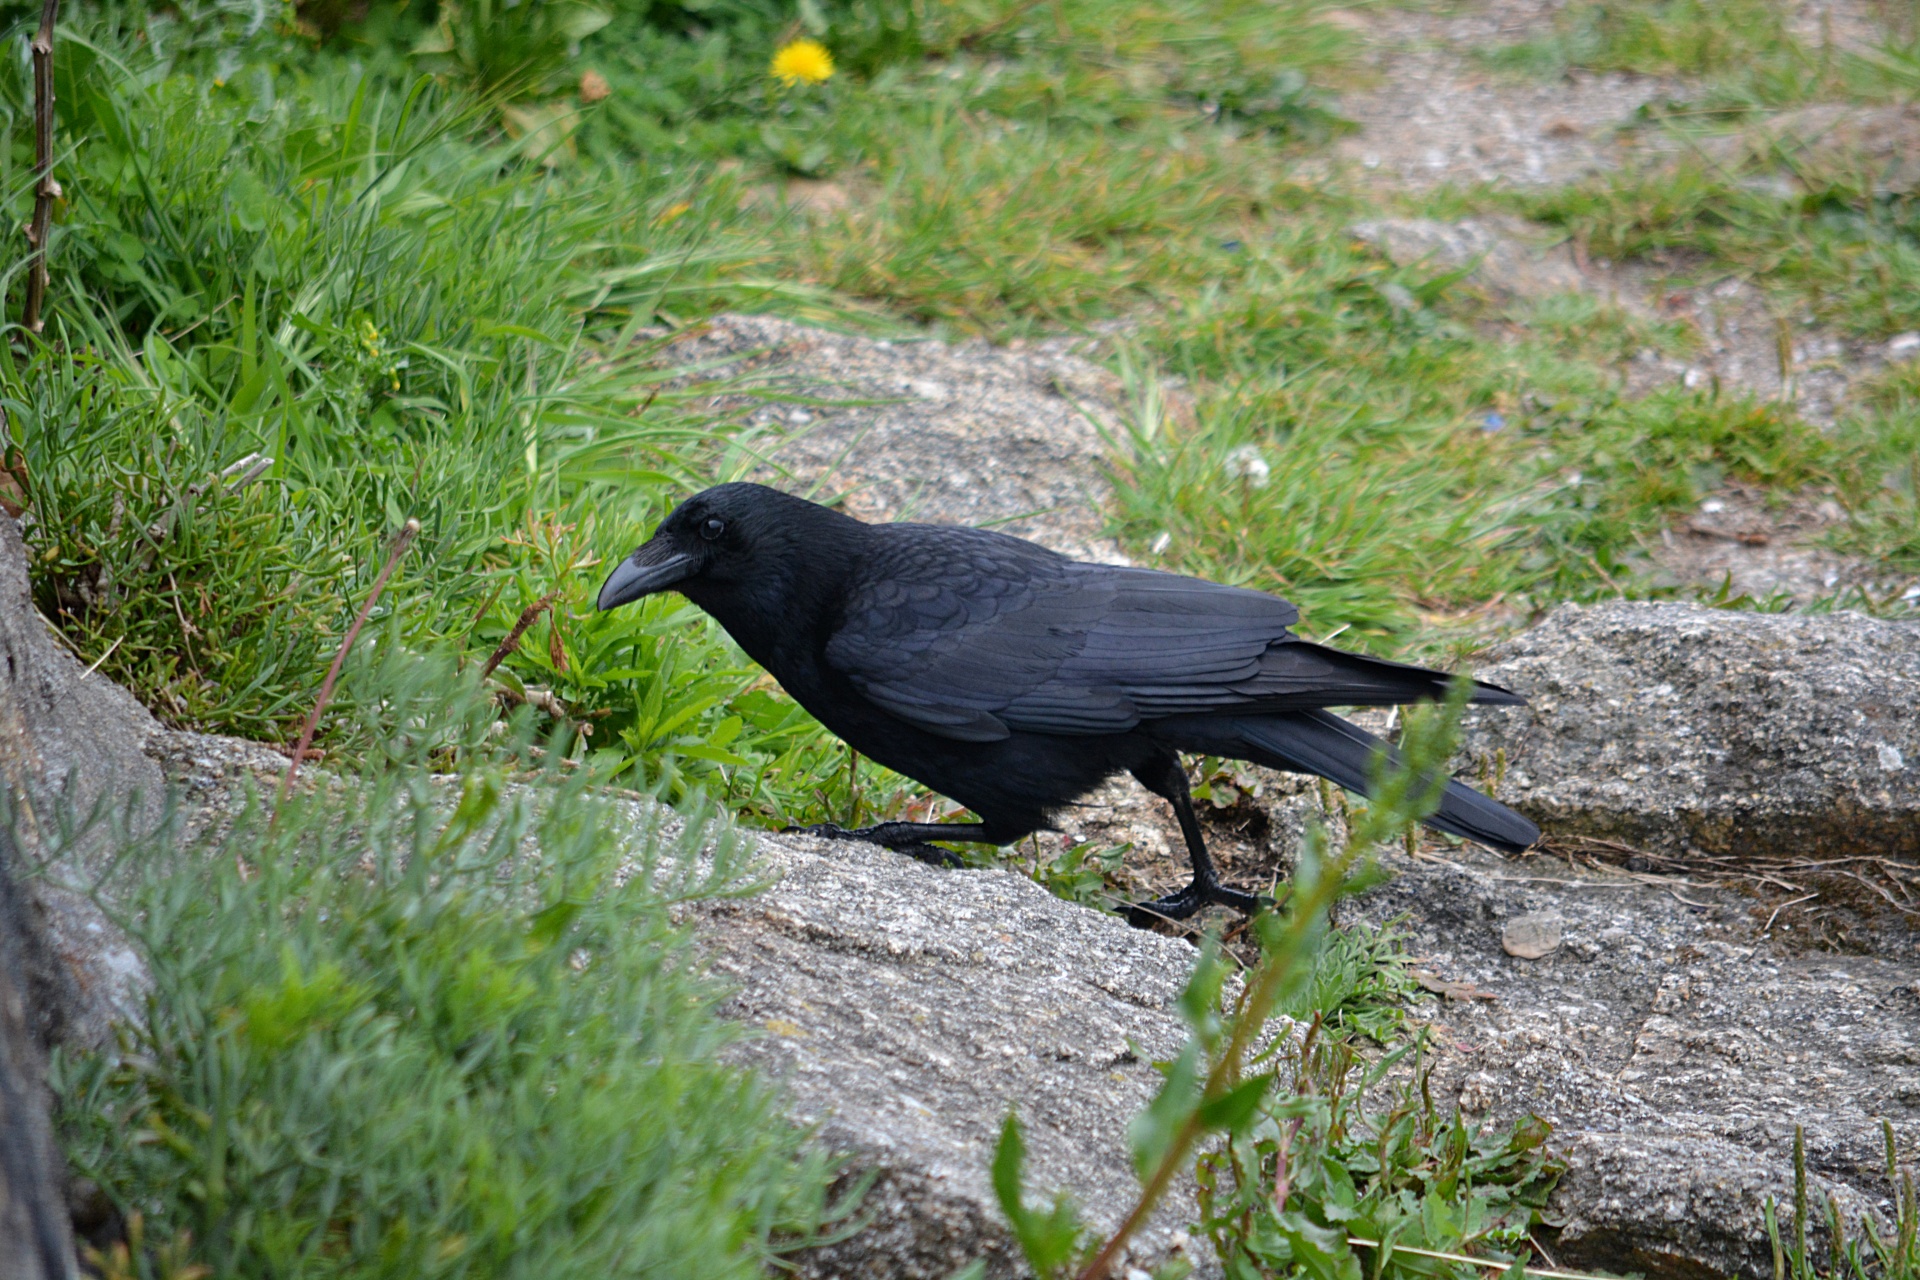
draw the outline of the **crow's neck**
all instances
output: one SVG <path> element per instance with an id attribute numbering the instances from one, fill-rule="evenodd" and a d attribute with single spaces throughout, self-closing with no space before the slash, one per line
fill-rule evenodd
<path id="1" fill-rule="evenodd" d="M 750 657 L 787 685 L 819 661 L 827 638 L 839 624 L 849 583 L 860 560 L 862 525 L 849 520 L 852 529 L 833 529 L 830 536 L 809 539 L 773 552 L 750 580 L 736 583 L 694 586 L 686 592 L 693 602 L 714 617 Z"/>

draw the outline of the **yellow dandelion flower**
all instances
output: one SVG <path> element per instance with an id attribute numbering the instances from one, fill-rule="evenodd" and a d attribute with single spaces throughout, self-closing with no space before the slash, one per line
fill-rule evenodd
<path id="1" fill-rule="evenodd" d="M 789 87 L 801 82 L 818 85 L 833 76 L 834 66 L 829 50 L 815 40 L 802 39 L 790 43 L 780 48 L 773 57 L 769 72 Z"/>

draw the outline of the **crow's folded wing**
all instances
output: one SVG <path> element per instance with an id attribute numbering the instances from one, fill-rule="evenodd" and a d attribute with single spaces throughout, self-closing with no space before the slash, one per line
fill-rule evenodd
<path id="1" fill-rule="evenodd" d="M 1076 563 L 1017 540 L 979 530 L 892 525 L 854 584 L 841 625 L 827 644 L 826 656 L 870 701 L 931 732 L 958 740 L 993 741 L 1015 729 L 1062 734 L 1125 732 L 1145 718 L 1263 704 L 1327 706 L 1321 686 L 1341 683 L 1335 654 L 1293 641 L 1287 629 L 1299 616 L 1291 604 L 1274 596 L 1146 570 Z"/>

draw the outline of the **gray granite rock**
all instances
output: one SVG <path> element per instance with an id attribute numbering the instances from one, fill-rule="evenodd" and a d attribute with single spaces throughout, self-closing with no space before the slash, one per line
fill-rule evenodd
<path id="1" fill-rule="evenodd" d="M 47 1022 L 45 1006 L 38 1003 L 33 977 L 57 970 L 57 963 L 46 953 L 44 936 L 33 907 L 12 877 L 16 848 L 10 833 L 0 829 L 0 1276 L 8 1280 L 65 1280 L 76 1272 L 64 1192 L 65 1178 L 51 1132 L 43 1041 Z"/>
<path id="2" fill-rule="evenodd" d="M 1341 909 L 1348 924 L 1401 918 L 1430 984 L 1470 994 L 1415 1010 L 1434 1038 L 1435 1099 L 1493 1123 L 1536 1112 L 1556 1124 L 1553 1145 L 1569 1163 L 1542 1239 L 1558 1262 L 1675 1280 L 1772 1274 L 1760 1208 L 1790 1198 L 1793 1125 L 1805 1127 L 1816 1195 L 1835 1194 L 1852 1219 L 1883 1201 L 1877 1118 L 1891 1117 L 1905 1152 L 1920 1142 L 1911 1078 L 1920 1057 L 1920 967 L 1914 955 L 1801 955 L 1762 934 L 1751 900 L 1724 889 L 1429 844 L 1415 857 L 1388 855 L 1393 880 Z M 1149 1062 L 1169 1055 L 1185 1033 L 1171 1005 L 1192 966 L 1192 948 L 1055 899 L 1010 872 L 944 872 L 869 846 L 766 834 L 758 842 L 771 887 L 754 897 L 699 904 L 689 916 L 714 971 L 736 987 L 725 1011 L 752 1033 L 735 1055 L 786 1084 L 794 1115 L 876 1180 L 867 1202 L 868 1225 L 845 1241 L 797 1260 L 806 1276 L 942 1277 L 977 1256 L 999 1277 L 1017 1273 L 985 1172 L 1001 1120 L 1016 1107 L 1030 1134 L 1032 1190 L 1069 1189 L 1098 1224 L 1110 1227 L 1134 1195 L 1124 1128 L 1158 1083 Z M 195 812 L 220 813 L 250 780 L 270 784 L 279 758 L 249 743 L 166 733 L 155 748 Z M 1558 920 L 1562 945 L 1534 960 L 1515 958 L 1503 946 L 1510 922 L 1546 916 Z M 1147 1264 L 1172 1246 L 1193 1208 L 1188 1187 L 1159 1216 L 1136 1261 Z"/>
<path id="3" fill-rule="evenodd" d="M 1897 954 L 1841 955 L 1802 950 L 1764 932 L 1751 899 L 1730 889 L 1537 857 L 1518 861 L 1475 850 L 1429 847 L 1410 858 L 1395 850 L 1385 858 L 1394 879 L 1342 908 L 1343 923 L 1402 921 L 1428 987 L 1472 992 L 1472 998 L 1432 1003 L 1417 1015 L 1433 1035 L 1433 1097 L 1491 1123 L 1536 1113 L 1556 1126 L 1550 1145 L 1570 1163 L 1550 1205 L 1552 1224 L 1542 1239 L 1560 1263 L 1676 1280 L 1715 1275 L 1772 1276 L 1772 1261 L 1762 1211 L 1766 1198 L 1791 1206 L 1793 1128 L 1804 1129 L 1816 1206 L 1835 1195 L 1851 1223 L 1888 1205 L 1880 1122 L 1890 1120 L 1907 1161 L 1920 1146 L 1920 1095 L 1910 1088 L 1920 1056 L 1920 951 L 1911 935 Z M 1547 913 L 1561 921 L 1562 944 L 1539 958 L 1514 957 L 1502 944 L 1510 925 Z"/>
<path id="4" fill-rule="evenodd" d="M 1117 378 L 1056 342 L 1017 350 L 976 341 L 952 344 L 930 339 L 888 340 L 842 334 L 773 317 L 730 314 L 716 317 L 676 344 L 676 355 L 717 362 L 716 368 L 811 398 L 804 406 L 743 399 L 733 407 L 772 439 L 753 478 L 818 497 L 844 496 L 846 510 L 860 518 L 994 526 L 1078 556 L 1110 560 L 1118 553 L 1103 537 L 1105 484 L 1100 422 L 1110 426 L 1122 392 Z"/>
<path id="5" fill-rule="evenodd" d="M 150 828 L 160 815 L 163 788 L 159 771 L 143 754 L 144 741 L 159 725 L 132 696 L 106 678 L 89 672 L 53 634 L 31 600 L 27 570 L 27 551 L 13 519 L 0 520 L 0 706 L 0 769 L 24 806 L 14 817 L 24 836 L 53 851 L 63 810 L 80 819 L 101 808 L 100 818 L 115 817 L 137 828 Z M 106 825 L 101 824 L 94 845 L 111 843 Z"/>
<path id="6" fill-rule="evenodd" d="M 695 903 L 685 910 L 711 971 L 734 989 L 722 1012 L 749 1033 L 730 1053 L 787 1088 L 793 1117 L 848 1159 L 848 1178 L 874 1177 L 861 1211 L 867 1224 L 847 1240 L 793 1259 L 806 1277 L 943 1280 L 974 1258 L 986 1259 L 991 1277 L 1024 1275 L 988 1181 L 989 1162 L 1008 1110 L 1017 1111 L 1027 1135 L 1029 1188 L 1037 1198 L 1065 1189 L 1098 1228 L 1112 1229 L 1138 1194 L 1125 1129 L 1161 1083 L 1152 1063 L 1175 1056 L 1187 1033 L 1174 1005 L 1189 976 L 1196 951 L 1185 941 L 1134 930 L 1117 918 L 1056 899 L 1024 876 L 1004 871 L 943 871 L 869 844 L 764 833 L 755 836 L 762 892 Z M 270 787 L 286 760 L 256 744 L 210 735 L 162 731 L 150 745 L 180 799 L 189 828 L 210 839 L 251 792 Z M 1180 1229 L 1194 1217 L 1191 1180 L 1181 1183 L 1138 1240 L 1134 1259 L 1147 1265 L 1186 1245 Z M 680 819 L 650 802 L 623 799 L 631 838 L 678 836 Z M 1218 1269 L 1194 1246 L 1202 1275 Z"/>
<path id="7" fill-rule="evenodd" d="M 1882 1203 L 1878 1118 L 1891 1119 L 1904 1152 L 1920 1142 L 1913 1074 L 1920 1057 L 1920 969 L 1912 941 L 1853 957 L 1794 950 L 1757 922 L 1754 902 L 1728 889 L 1537 859 L 1517 861 L 1430 841 L 1415 856 L 1389 855 L 1396 878 L 1342 909 L 1349 922 L 1403 918 L 1429 987 L 1465 997 L 1416 1011 L 1433 1034 L 1436 1098 L 1494 1122 L 1534 1111 L 1556 1124 L 1555 1146 L 1570 1164 L 1542 1239 L 1562 1264 L 1644 1272 L 1658 1280 L 1771 1273 L 1760 1206 L 1790 1195 L 1792 1129 L 1804 1127 L 1817 1195 L 1833 1194 L 1853 1219 Z M 860 1232 L 797 1261 L 814 1277 L 943 1277 L 977 1256 L 999 1277 L 1019 1273 L 986 1178 L 992 1145 L 1009 1107 L 1027 1124 L 1034 1191 L 1069 1190 L 1097 1226 L 1112 1227 L 1136 1194 L 1124 1133 L 1185 1031 L 1172 1006 L 1193 962 L 1189 945 L 1055 899 L 1014 873 L 940 871 L 869 846 L 766 835 L 759 847 L 773 884 L 758 896 L 698 904 L 688 917 L 714 970 L 736 987 L 726 1012 L 753 1033 L 734 1052 L 786 1084 L 795 1116 L 875 1179 Z M 1874 743 L 1920 757 L 1908 740 L 1878 737 L 1870 696 L 1907 697 L 1913 630 L 1854 618 L 1774 618 L 1662 606 L 1563 610 L 1482 669 L 1540 701 L 1504 738 L 1490 714 L 1473 730 L 1486 758 L 1508 753 L 1503 794 L 1526 805 L 1535 793 L 1586 796 L 1582 810 L 1657 832 L 1662 815 L 1715 810 L 1730 786 L 1755 850 L 1818 818 L 1816 799 L 1874 776 L 1846 763 Z M 251 780 L 269 786 L 284 758 L 254 744 L 153 730 L 131 716 L 146 751 L 178 789 L 189 823 L 216 823 Z M 1287 843 L 1318 804 L 1318 789 L 1279 785 L 1223 813 L 1270 801 L 1265 843 Z M 1134 1261 L 1148 1265 L 1183 1243 L 1192 1190 L 1183 1186 L 1157 1216 Z M 1649 807 L 1640 788 L 1607 784 L 1637 762 L 1655 785 L 1692 788 Z M 1786 759 L 1736 785 L 1721 771 L 1764 749 Z M 1509 954 L 1527 919 L 1557 921 L 1559 946 L 1538 937 Z M 1746 795 L 1780 798 L 1795 826 Z M 1671 749 L 1682 766 L 1670 778 L 1651 764 Z"/>
<path id="8" fill-rule="evenodd" d="M 990 1276 L 1022 1275 L 988 1182 L 988 1164 L 1007 1112 L 1018 1111 L 1029 1147 L 1029 1185 L 1036 1193 L 1067 1189 L 1096 1226 L 1110 1231 L 1131 1206 L 1138 1190 L 1128 1153 L 1126 1126 L 1161 1083 L 1151 1063 L 1175 1056 L 1187 1032 L 1174 1007 L 1195 957 L 1188 943 L 1130 929 L 1121 920 L 1055 899 L 1023 876 L 1001 871 L 944 872 L 868 845 L 771 835 L 760 840 L 760 853 L 776 882 L 760 896 L 701 904 L 696 926 L 713 966 L 739 988 L 725 1012 L 755 1032 L 738 1056 L 786 1083 L 796 1116 L 879 1178 L 867 1202 L 874 1223 L 850 1239 L 802 1258 L 804 1275 L 941 1280 L 975 1257 L 988 1259 Z M 1168 1252 L 1194 1213 L 1191 1182 L 1176 1189 L 1139 1239 L 1134 1257 L 1147 1265 Z"/>
<path id="9" fill-rule="evenodd" d="M 1528 696 L 1530 705 L 1470 713 L 1464 740 L 1468 776 L 1497 777 L 1498 797 L 1539 821 L 1548 837 L 1582 834 L 1662 851 L 1694 848 L 1716 854 L 1873 855 L 1920 859 L 1920 623 L 1879 621 L 1858 614 L 1768 615 L 1669 603 L 1616 602 L 1590 606 L 1562 605 L 1539 625 L 1490 652 L 1475 674 Z"/>
<path id="10" fill-rule="evenodd" d="M 1348 229 L 1354 238 L 1372 246 L 1399 266 L 1424 265 L 1434 271 L 1465 270 L 1467 282 L 1502 300 L 1533 299 L 1592 291 L 1594 286 L 1579 269 L 1566 245 L 1542 242 L 1537 231 L 1529 233 L 1521 223 L 1485 218 L 1470 218 L 1451 223 L 1428 219 L 1385 219 L 1356 223 Z"/>
<path id="11" fill-rule="evenodd" d="M 144 753 L 145 740 L 160 727 L 135 699 L 103 676 L 88 672 L 52 634 L 30 597 L 25 546 L 12 518 L 0 518 L 0 710 L 0 782 L 6 805 L 5 819 L 21 848 L 21 883 L 55 964 L 30 976 L 32 1000 L 46 1037 L 81 1044 L 101 1043 L 112 1020 L 136 1010 L 145 971 L 119 931 L 79 887 L 93 885 L 122 833 L 150 831 L 161 815 L 164 787 L 160 771 Z"/>
<path id="12" fill-rule="evenodd" d="M 113 847 L 113 829 L 150 827 L 160 811 L 161 775 L 140 750 L 153 721 L 131 698 L 103 678 L 90 676 L 52 635 L 29 598 L 25 548 L 12 518 L 0 516 L 0 1016 L 0 1274 L 11 1280 L 61 1280 L 76 1273 L 65 1196 L 65 1175 L 51 1133 L 44 1053 L 53 1043 L 94 1043 L 105 1037 L 110 1019 L 129 1008 L 143 972 L 121 935 L 87 896 L 58 887 L 62 879 L 83 883 Z"/>

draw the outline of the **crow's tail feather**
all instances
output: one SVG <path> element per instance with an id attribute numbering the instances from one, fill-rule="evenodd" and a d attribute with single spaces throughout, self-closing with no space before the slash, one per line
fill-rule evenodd
<path id="1" fill-rule="evenodd" d="M 1301 641 L 1271 649 L 1270 658 L 1279 661 L 1297 654 L 1311 654 L 1330 670 L 1315 673 L 1315 700 L 1309 706 L 1390 706 L 1446 698 L 1452 674 Z M 1497 685 L 1473 680 L 1469 702 L 1479 705 L 1525 705 L 1525 698 Z"/>
<path id="2" fill-rule="evenodd" d="M 1274 768 L 1323 776 L 1346 789 L 1365 794 L 1369 789 L 1369 763 L 1375 750 L 1384 745 L 1383 740 L 1329 712 L 1316 710 L 1266 716 L 1220 718 L 1207 727 L 1206 742 L 1190 748 L 1243 759 Z M 1435 829 L 1516 854 L 1538 841 L 1541 832 L 1530 820 L 1457 781 L 1449 781 L 1436 810 L 1423 821 Z M 1392 746 L 1386 746 L 1391 758 L 1398 758 Z"/>

